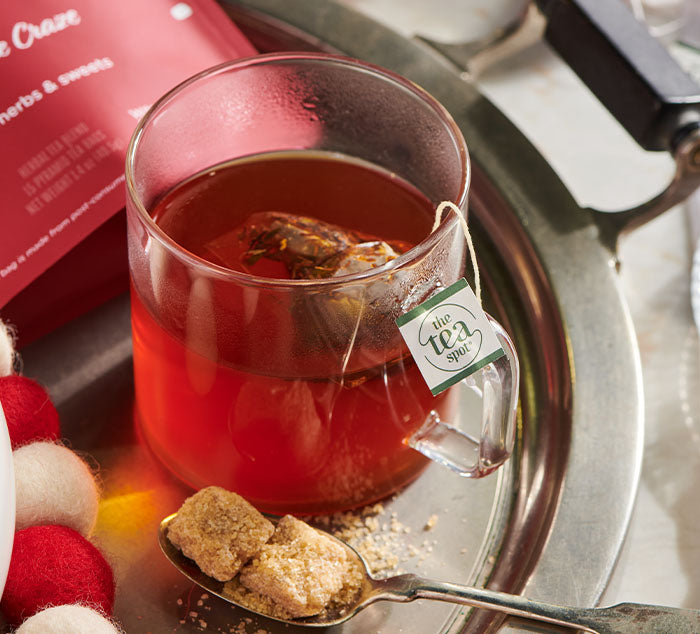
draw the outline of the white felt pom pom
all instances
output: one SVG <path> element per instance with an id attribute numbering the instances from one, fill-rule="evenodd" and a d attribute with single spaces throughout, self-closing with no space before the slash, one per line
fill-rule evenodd
<path id="1" fill-rule="evenodd" d="M 14 337 L 9 327 L 0 321 L 0 376 L 7 376 L 14 373 L 14 357 L 15 353 L 14 348 Z"/>
<path id="2" fill-rule="evenodd" d="M 31 526 L 49 524 L 59 524 L 72 528 L 86 537 L 90 535 L 95 526 L 98 508 L 99 494 L 93 475 L 84 461 L 76 454 L 65 447 L 49 442 L 36 442 L 23 446 L 13 451 L 16 499 L 16 531 Z"/>
<path id="3" fill-rule="evenodd" d="M 21 626 L 17 629 L 15 634 L 119 634 L 120 630 L 112 623 L 93 609 L 79 605 L 62 605 L 48 608 L 37 613 L 23 622 Z"/>

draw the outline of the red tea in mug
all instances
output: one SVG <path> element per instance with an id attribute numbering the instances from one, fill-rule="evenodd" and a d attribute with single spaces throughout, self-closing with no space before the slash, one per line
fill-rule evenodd
<path id="1" fill-rule="evenodd" d="M 152 286 L 147 297 L 132 287 L 135 380 L 139 423 L 149 444 L 164 463 L 192 486 L 218 485 L 235 491 L 266 511 L 322 512 L 348 508 L 388 495 L 417 476 L 428 460 L 403 442 L 435 411 L 444 419 L 450 419 L 450 392 L 433 397 L 400 339 L 392 317 L 377 307 L 392 293 L 398 303 L 409 289 L 394 288 L 390 277 L 369 285 L 351 284 L 328 293 L 329 278 L 364 259 L 373 267 L 421 242 L 430 232 L 434 212 L 430 201 L 407 182 L 370 164 L 335 154 L 309 151 L 259 155 L 216 166 L 186 180 L 162 197 L 149 213 L 163 232 L 190 254 L 195 267 L 202 259 L 216 266 L 207 280 L 194 279 L 184 264 L 150 253 Z M 368 251 L 342 261 L 331 254 L 334 242 L 349 239 Z M 235 285 L 225 281 L 232 270 L 249 275 L 247 282 Z M 289 278 L 299 279 L 298 289 L 289 290 Z"/>

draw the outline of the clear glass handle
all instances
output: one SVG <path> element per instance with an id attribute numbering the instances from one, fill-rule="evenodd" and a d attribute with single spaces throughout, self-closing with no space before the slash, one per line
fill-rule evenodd
<path id="1" fill-rule="evenodd" d="M 460 475 L 466 477 L 481 477 L 490 473 L 503 464 L 512 453 L 515 435 L 519 385 L 519 362 L 513 343 L 499 322 L 487 316 L 506 354 L 463 380 L 451 389 L 460 391 L 459 413 L 454 421 L 443 421 L 435 411 L 431 412 L 424 423 L 407 441 L 411 447 L 431 459 L 448 467 Z"/>

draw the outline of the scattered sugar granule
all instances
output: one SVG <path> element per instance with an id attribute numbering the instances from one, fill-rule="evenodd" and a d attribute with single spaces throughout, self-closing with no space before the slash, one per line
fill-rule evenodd
<path id="1" fill-rule="evenodd" d="M 351 559 L 346 548 L 329 537 L 320 533 L 307 524 L 291 516 L 287 515 L 280 520 L 269 543 L 264 546 L 256 557 L 240 571 L 240 583 L 248 589 L 268 597 L 282 610 L 294 617 L 310 616 L 319 613 L 330 603 L 332 598 L 337 598 L 347 584 L 352 572 Z M 356 590 L 360 588 L 357 582 Z"/>
<path id="2" fill-rule="evenodd" d="M 231 630 L 232 634 L 247 634 L 247 630 L 246 625 L 242 620 L 241 622 L 239 622 L 235 629 L 236 630 Z"/>
<path id="3" fill-rule="evenodd" d="M 438 517 L 436 514 L 432 514 L 428 519 L 424 527 L 424 530 L 429 531 L 433 529 L 437 523 L 438 521 Z"/>
<path id="4" fill-rule="evenodd" d="M 186 500 L 178 512 L 177 516 L 169 525 L 167 538 L 187 556 L 195 561 L 202 572 L 220 581 L 227 581 L 234 577 L 245 563 L 259 552 L 274 531 L 274 526 L 245 500 L 236 494 L 217 487 L 206 487 Z"/>
<path id="5" fill-rule="evenodd" d="M 410 542 L 411 527 L 404 525 L 399 519 L 396 510 L 388 514 L 381 502 L 377 504 L 346 512 L 336 513 L 332 515 L 312 518 L 311 522 L 323 528 L 351 546 L 363 557 L 371 574 L 379 578 L 400 572 L 400 563 L 407 562 L 413 558 L 418 558 L 421 553 L 418 549 L 425 550 L 429 544 L 424 544 L 423 548 Z M 419 561 L 423 561 L 427 555 L 424 552 Z"/>

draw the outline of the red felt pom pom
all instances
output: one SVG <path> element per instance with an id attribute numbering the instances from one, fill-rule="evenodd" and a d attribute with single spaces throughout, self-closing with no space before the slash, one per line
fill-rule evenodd
<path id="1" fill-rule="evenodd" d="M 58 525 L 47 525 L 30 527 L 16 532 L 7 579 L 0 607 L 8 622 L 15 626 L 45 607 L 76 603 L 90 607 L 106 615 L 112 612 L 115 590 L 112 570 L 98 549 L 73 529 Z"/>
<path id="2" fill-rule="evenodd" d="M 56 440 L 60 435 L 58 414 L 45 389 L 35 381 L 22 376 L 13 375 L 0 377 L 0 400 L 7 422 L 10 440 L 13 449 L 39 439 Z"/>

